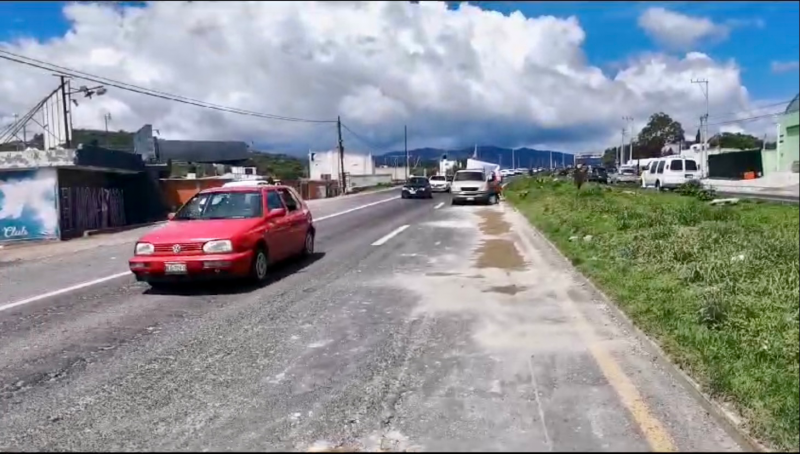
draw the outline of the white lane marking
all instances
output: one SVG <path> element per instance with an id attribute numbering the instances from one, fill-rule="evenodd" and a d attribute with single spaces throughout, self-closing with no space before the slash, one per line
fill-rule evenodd
<path id="1" fill-rule="evenodd" d="M 130 271 L 107 276 L 50 292 L 0 306 L 0 312 L 20 306 L 67 293 L 78 290 L 132 274 Z M 336 217 L 393 200 L 401 198 L 396 196 L 356 207 L 340 212 L 314 219 L 317 222 Z"/>
<path id="2" fill-rule="evenodd" d="M 91 286 L 95 285 L 121 277 L 132 275 L 130 271 L 119 273 L 101 278 L 75 285 L 43 294 L 8 304 L 0 306 L 0 312 L 44 299 L 59 295 Z"/>
<path id="3" fill-rule="evenodd" d="M 444 207 L 444 202 L 441 202 L 435 206 L 434 205 L 434 209 L 438 209 L 442 207 L 443 205 Z"/>
<path id="4" fill-rule="evenodd" d="M 379 246 L 384 244 L 405 230 L 410 226 L 408 225 L 404 225 L 399 227 L 383 237 L 373 243 L 372 242 L 372 246 Z"/>
<path id="5" fill-rule="evenodd" d="M 318 222 L 336 217 L 366 208 L 401 198 L 400 196 L 396 196 L 387 199 L 383 199 L 378 201 L 359 206 L 340 212 L 318 218 L 314 218 L 314 222 Z"/>

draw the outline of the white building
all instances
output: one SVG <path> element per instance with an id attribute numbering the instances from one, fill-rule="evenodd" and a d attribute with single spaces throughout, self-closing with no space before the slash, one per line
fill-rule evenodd
<path id="1" fill-rule="evenodd" d="M 309 178 L 313 180 L 339 180 L 341 171 L 340 160 L 338 150 L 333 150 L 309 153 Z M 371 154 L 358 154 L 345 152 L 343 160 L 345 173 L 353 176 L 370 175 L 374 175 L 375 171 L 374 160 Z"/>

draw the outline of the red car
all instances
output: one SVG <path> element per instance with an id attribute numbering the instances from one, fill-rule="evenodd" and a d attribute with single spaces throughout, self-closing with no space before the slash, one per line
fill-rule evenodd
<path id="1" fill-rule="evenodd" d="M 296 255 L 311 255 L 314 250 L 315 229 L 309 208 L 293 188 L 279 185 L 257 186 L 217 187 L 201 191 L 180 208 L 163 227 L 147 233 L 135 245 L 134 257 L 129 260 L 129 266 L 138 281 L 145 281 L 154 286 L 175 281 L 223 277 L 246 277 L 258 282 L 265 282 L 269 265 Z"/>

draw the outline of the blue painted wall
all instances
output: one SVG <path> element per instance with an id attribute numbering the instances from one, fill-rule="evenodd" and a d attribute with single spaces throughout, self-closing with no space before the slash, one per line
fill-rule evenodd
<path id="1" fill-rule="evenodd" d="M 59 239 L 59 219 L 57 201 L 57 174 L 55 169 L 41 169 L 30 171 L 18 171 L 0 172 L 0 242 L 42 239 Z"/>

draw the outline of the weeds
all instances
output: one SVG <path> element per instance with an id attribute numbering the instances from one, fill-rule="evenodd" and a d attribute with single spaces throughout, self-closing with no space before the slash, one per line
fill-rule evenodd
<path id="1" fill-rule="evenodd" d="M 520 178 L 508 186 L 504 194 L 542 231 L 553 240 L 580 270 L 602 287 L 641 328 L 656 339 L 679 366 L 683 367 L 714 396 L 737 405 L 753 434 L 776 449 L 797 451 L 800 446 L 800 376 L 798 372 L 800 299 L 800 214 L 798 207 L 746 202 L 730 206 L 712 206 L 704 201 L 715 197 L 713 192 L 691 184 L 680 187 L 677 194 L 612 190 L 590 184 L 579 191 L 565 181 L 550 178 L 530 179 Z M 570 235 L 594 235 L 593 242 L 569 242 Z M 603 267 L 593 266 L 592 256 L 602 261 Z"/>

